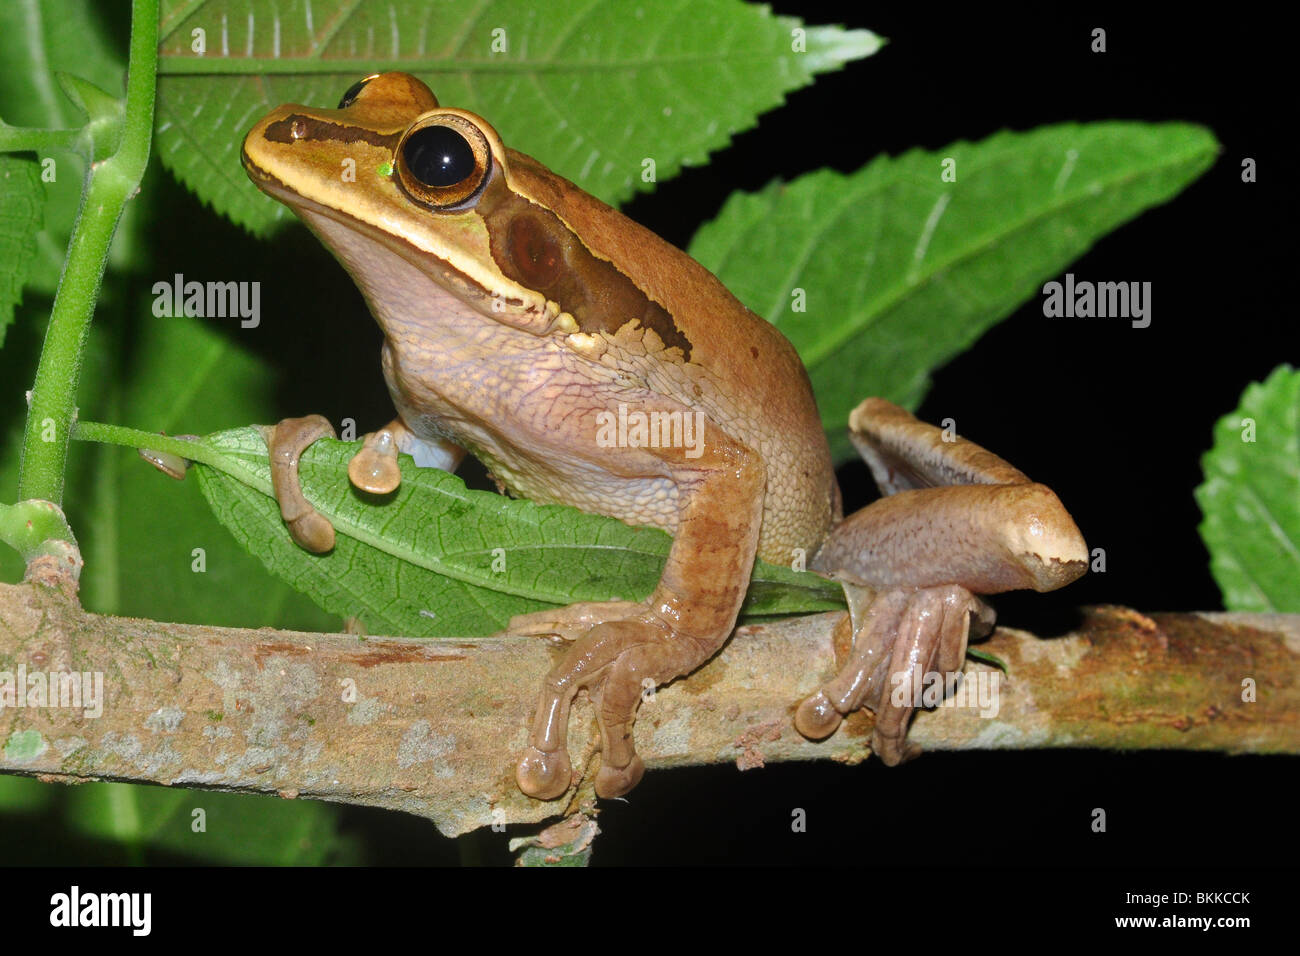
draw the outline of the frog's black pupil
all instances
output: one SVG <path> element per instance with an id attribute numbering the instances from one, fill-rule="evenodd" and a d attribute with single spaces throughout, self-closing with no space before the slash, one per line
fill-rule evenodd
<path id="1" fill-rule="evenodd" d="M 344 94 L 339 102 L 338 109 L 343 109 L 349 107 L 354 102 L 361 91 L 371 78 L 367 77 L 354 83 Z"/>
<path id="2" fill-rule="evenodd" d="M 421 128 L 408 136 L 403 147 L 403 155 L 407 167 L 413 175 L 426 185 L 432 187 L 448 187 L 460 183 L 472 175 L 475 169 L 475 157 L 471 146 L 459 132 L 446 126 L 432 125 Z"/>

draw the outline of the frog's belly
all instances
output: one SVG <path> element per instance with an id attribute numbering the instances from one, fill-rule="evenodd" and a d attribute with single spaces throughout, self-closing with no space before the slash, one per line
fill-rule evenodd
<path id="1" fill-rule="evenodd" d="M 541 503 L 558 503 L 676 534 L 682 501 L 669 463 L 647 450 L 607 445 L 600 440 L 600 416 L 616 416 L 620 403 L 633 410 L 661 400 L 635 369 L 592 362 L 546 340 L 490 323 L 478 322 L 458 330 L 443 324 L 435 354 L 430 336 L 416 328 L 408 339 L 390 329 L 384 352 L 384 373 L 394 402 L 406 425 L 421 438 L 447 438 L 471 452 L 514 494 Z M 806 481 L 793 483 L 799 494 L 766 495 L 758 552 L 769 560 L 788 561 L 791 548 L 815 549 L 829 520 L 829 491 Z M 737 430 L 735 437 L 757 449 L 766 447 L 770 464 L 799 460 L 797 454 L 781 447 L 782 432 L 752 436 Z M 708 415 L 715 423 L 724 420 L 720 414 Z M 769 487 L 777 476 L 769 473 Z"/>
<path id="2" fill-rule="evenodd" d="M 480 353 L 491 341 L 460 342 L 459 346 L 432 357 L 422 348 L 415 355 L 399 341 L 385 345 L 384 372 L 394 402 L 405 424 L 422 439 L 449 438 L 476 456 L 514 495 L 545 504 L 558 503 L 675 533 L 679 519 L 678 488 L 669 476 L 619 474 L 619 448 L 600 449 L 596 444 L 595 417 L 617 405 L 619 395 L 627 392 L 614 371 L 595 368 L 530 336 L 521 341 L 504 329 L 490 362 Z M 461 361 L 449 361 L 449 355 L 461 355 Z"/>
<path id="3" fill-rule="evenodd" d="M 631 524 L 656 527 L 675 535 L 679 519 L 678 488 L 674 481 L 667 477 L 631 478 L 612 475 L 599 469 L 559 468 L 517 470 L 517 460 L 498 459 L 488 451 L 475 453 L 496 477 L 516 495 L 543 504 L 565 504 L 593 513 L 613 517 Z"/>
<path id="4" fill-rule="evenodd" d="M 447 437 L 466 448 L 488 468 L 493 477 L 517 496 L 544 504 L 565 504 L 590 512 L 614 517 L 632 524 L 658 527 L 673 535 L 677 530 L 679 511 L 677 484 L 669 477 L 623 477 L 578 459 L 554 456 L 549 457 L 522 449 L 489 430 L 465 424 L 451 428 L 446 419 L 402 411 L 403 420 L 417 435 Z"/>

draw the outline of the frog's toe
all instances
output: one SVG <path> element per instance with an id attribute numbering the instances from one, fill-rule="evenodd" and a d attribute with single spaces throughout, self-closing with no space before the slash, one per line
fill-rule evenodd
<path id="1" fill-rule="evenodd" d="M 872 740 L 872 750 L 884 765 L 892 767 L 916 758 L 922 753 L 922 747 L 906 740 L 906 725 L 904 724 L 901 733 L 884 733 L 877 729 L 873 731 Z"/>
<path id="2" fill-rule="evenodd" d="M 805 737 L 812 740 L 821 740 L 831 735 L 843 720 L 842 715 L 837 711 L 824 691 L 820 690 L 807 698 L 799 705 L 794 718 L 796 730 Z"/>
<path id="3" fill-rule="evenodd" d="M 574 641 L 588 632 L 594 626 L 607 620 L 633 615 L 644 610 L 644 605 L 633 602 L 581 602 L 566 606 L 513 616 L 509 621 L 504 633 L 514 636 L 557 636 L 567 641 Z"/>
<path id="4" fill-rule="evenodd" d="M 362 447 L 350 460 L 348 466 L 349 479 L 353 486 L 368 493 L 381 495 L 391 493 L 400 485 L 401 473 L 398 461 L 398 438 L 392 428 L 386 428 L 365 436 Z"/>
<path id="5" fill-rule="evenodd" d="M 307 448 L 318 439 L 336 435 L 332 426 L 322 415 L 311 415 L 302 418 L 284 419 L 273 427 L 260 429 L 268 448 L 273 488 L 284 521 L 295 541 L 306 550 L 316 553 L 326 553 L 335 546 L 335 533 L 332 524 L 314 508 L 302 492 L 299 475 L 300 458 Z"/>
<path id="6" fill-rule="evenodd" d="M 914 710 L 923 704 L 917 693 L 923 686 L 940 679 L 946 687 L 948 675 L 961 671 L 969 634 L 992 624 L 992 610 L 965 587 L 952 584 L 919 589 L 906 595 L 887 657 L 888 689 L 883 680 L 878 681 L 867 702 L 877 713 L 872 735 L 872 749 L 887 766 L 895 766 L 919 755 L 921 748 L 905 739 Z"/>
<path id="7" fill-rule="evenodd" d="M 291 519 L 286 519 L 286 523 L 295 542 L 304 549 L 313 553 L 324 554 L 333 549 L 336 539 L 335 531 L 329 520 L 313 509 Z"/>
<path id="8" fill-rule="evenodd" d="M 572 768 L 568 753 L 563 748 L 547 753 L 531 745 L 517 764 L 516 781 L 521 791 L 531 797 L 542 800 L 554 799 L 562 795 L 572 783 Z"/>
<path id="9" fill-rule="evenodd" d="M 800 704 L 794 719 L 796 729 L 808 739 L 820 740 L 835 732 L 844 716 L 863 706 L 877 707 L 892 649 L 897 639 L 900 618 L 907 605 L 909 593 L 898 590 L 881 594 L 867 608 L 857 632 L 849 659 L 834 678 Z"/>
<path id="10" fill-rule="evenodd" d="M 629 792 L 640 782 L 645 770 L 644 764 L 639 755 L 633 754 L 631 761 L 626 767 L 615 767 L 603 762 L 595 782 L 595 789 L 597 796 L 604 798 L 619 797 Z"/>

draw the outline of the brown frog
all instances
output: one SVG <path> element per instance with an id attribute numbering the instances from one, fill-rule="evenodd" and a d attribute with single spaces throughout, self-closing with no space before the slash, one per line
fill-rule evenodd
<path id="1" fill-rule="evenodd" d="M 905 735 L 916 701 L 899 702 L 886 690 L 920 672 L 961 670 L 968 637 L 990 630 L 994 614 L 978 596 L 1024 587 L 1047 591 L 1071 582 L 1087 569 L 1084 539 L 1054 493 L 979 446 L 943 434 L 882 399 L 868 399 L 851 414 L 850 432 L 885 497 L 844 519 L 830 454 L 805 370 L 790 343 L 689 256 L 527 156 L 505 147 L 493 127 L 476 114 L 441 106 L 426 85 L 406 73 L 385 73 L 360 80 L 333 110 L 285 104 L 262 119 L 245 138 L 242 162 L 256 186 L 294 210 L 352 275 L 383 331 L 382 367 L 399 417 L 367 439 L 348 469 L 354 485 L 381 494 L 397 487 L 399 450 L 423 465 L 454 469 L 467 450 L 484 462 L 506 490 L 541 503 L 559 503 L 667 531 L 675 538 L 658 586 L 647 601 L 579 604 L 512 620 L 511 633 L 559 635 L 573 642 L 545 681 L 517 781 L 523 791 L 542 800 L 562 795 L 574 782 L 566 746 L 570 703 L 584 687 L 596 703 L 603 752 L 595 790 L 604 797 L 634 788 L 645 769 L 634 747 L 633 725 L 646 681 L 659 685 L 688 674 L 719 650 L 734 627 L 756 555 L 778 564 L 805 552 L 809 569 L 842 582 L 849 599 L 855 646 L 843 670 L 796 710 L 796 729 L 815 740 L 833 733 L 844 715 L 864 705 L 876 712 L 872 747 L 888 765 L 915 755 Z M 333 546 L 333 528 L 303 497 L 296 478 L 298 456 L 313 440 L 332 431 L 323 418 L 287 420 L 267 433 L 282 514 L 300 545 L 318 552 Z M 663 441 L 610 441 L 608 424 L 618 413 L 642 413 Z"/>

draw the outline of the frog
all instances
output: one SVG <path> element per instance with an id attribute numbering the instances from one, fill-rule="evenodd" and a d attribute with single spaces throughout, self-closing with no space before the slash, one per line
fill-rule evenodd
<path id="1" fill-rule="evenodd" d="M 756 560 L 802 566 L 843 588 L 853 646 L 838 670 L 792 708 L 793 729 L 812 741 L 825 739 L 860 708 L 872 712 L 871 749 L 887 765 L 898 765 L 920 751 L 906 736 L 918 701 L 890 691 L 924 674 L 961 672 L 969 643 L 990 633 L 996 616 L 984 597 L 1013 589 L 1056 590 L 1087 571 L 1088 549 L 1074 520 L 1054 492 L 974 442 L 920 420 L 882 397 L 867 397 L 849 416 L 849 431 L 882 496 L 847 516 L 809 376 L 794 348 L 775 325 L 751 311 L 697 260 L 529 156 L 506 146 L 492 124 L 472 111 L 442 106 L 427 84 L 405 72 L 365 76 L 345 92 L 335 109 L 283 104 L 257 122 L 242 141 L 242 167 L 262 193 L 288 206 L 351 275 L 383 333 L 380 366 L 397 414 L 391 423 L 366 436 L 348 466 L 349 482 L 370 494 L 390 494 L 402 480 L 397 455 L 410 454 L 418 465 L 454 471 L 468 452 L 482 462 L 504 492 L 663 530 L 673 537 L 660 578 L 647 599 L 581 602 L 512 618 L 505 633 L 550 638 L 564 649 L 543 682 L 522 752 L 513 752 L 518 789 L 538 800 L 556 800 L 580 782 L 568 751 L 570 712 L 580 691 L 593 701 L 601 754 L 593 790 L 601 799 L 626 795 L 644 776 L 633 727 L 646 689 L 688 677 L 721 649 L 734 630 Z M 297 471 L 304 450 L 334 429 L 318 414 L 264 428 L 276 497 L 292 538 L 309 551 L 326 552 L 334 543 L 334 530 L 302 494 Z M 660 423 L 659 440 L 611 441 L 607 422 L 619 411 Z M 692 441 L 679 440 L 677 421 L 692 425 Z"/>

